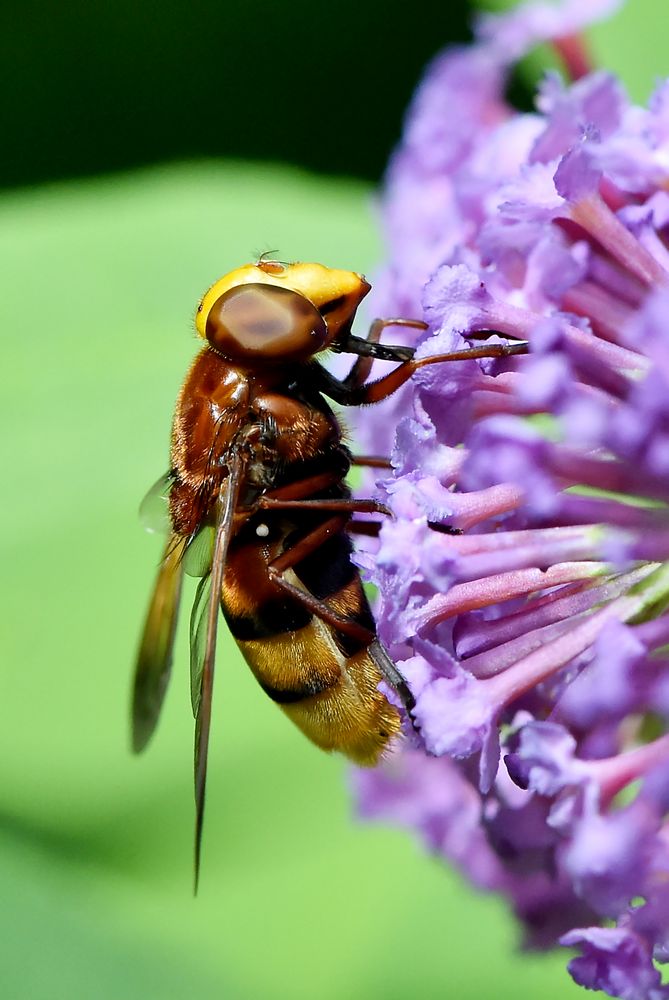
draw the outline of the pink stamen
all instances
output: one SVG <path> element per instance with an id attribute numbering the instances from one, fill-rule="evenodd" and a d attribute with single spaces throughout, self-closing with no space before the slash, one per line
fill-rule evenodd
<path id="1" fill-rule="evenodd" d="M 564 635 L 547 643 L 516 662 L 505 671 L 479 683 L 486 685 L 491 700 L 495 698 L 504 706 L 552 675 L 593 644 L 605 623 L 610 620 L 629 621 L 652 607 L 665 597 L 669 583 L 669 565 L 657 569 L 638 585 L 635 593 L 628 593 L 616 599 L 602 609 L 587 617 Z"/>
<path id="2" fill-rule="evenodd" d="M 526 657 L 547 643 L 556 640 L 574 629 L 576 625 L 587 617 L 588 609 L 566 619 L 555 621 L 534 629 L 529 630 L 497 646 L 492 650 L 476 655 L 466 662 L 466 668 L 474 676 L 480 679 L 493 677 L 508 669 L 522 658 Z"/>
<path id="3" fill-rule="evenodd" d="M 611 526 L 633 529 L 637 532 L 647 530 L 654 531 L 666 523 L 667 510 L 662 509 L 645 509 L 621 500 L 586 496 L 571 493 L 562 495 L 559 513 L 551 517 L 551 524 L 560 523 L 567 525 L 589 524 L 601 522 Z"/>
<path id="4" fill-rule="evenodd" d="M 665 763 L 669 758 L 669 733 L 649 743 L 615 757 L 589 762 L 600 788 L 602 805 L 606 806 L 616 794 L 633 781 L 639 779 L 659 765 Z"/>
<path id="5" fill-rule="evenodd" d="M 614 261 L 598 253 L 591 253 L 588 270 L 589 278 L 611 293 L 614 298 L 636 309 L 642 304 L 646 294 L 646 289 L 637 279 L 624 270 Z"/>
<path id="6" fill-rule="evenodd" d="M 474 328 L 478 330 L 495 329 L 503 334 L 532 341 L 532 337 L 536 328 L 545 322 L 545 317 L 513 305 L 493 300 L 483 311 L 479 321 Z M 647 359 L 635 352 L 592 336 L 591 333 L 570 325 L 565 325 L 564 335 L 567 340 L 611 368 L 623 370 L 642 370 L 648 367 L 649 363 Z"/>
<path id="7" fill-rule="evenodd" d="M 592 282 L 585 281 L 578 285 L 574 286 L 566 292 L 561 303 L 563 309 L 589 319 L 595 332 L 610 342 L 620 344 L 622 340 L 621 332 L 628 324 L 634 311 L 600 286 Z"/>
<path id="8" fill-rule="evenodd" d="M 640 610 L 644 601 L 637 595 L 627 595 L 614 601 L 608 606 L 588 617 L 579 625 L 520 659 L 502 673 L 482 682 L 490 687 L 501 706 L 505 706 L 549 677 L 591 646 L 607 621 L 612 619 L 627 620 Z"/>
<path id="9" fill-rule="evenodd" d="M 601 559 L 603 532 L 587 530 L 582 538 L 574 537 L 555 538 L 550 542 L 539 543 L 534 539 L 530 539 L 526 545 L 519 545 L 515 549 L 494 550 L 478 553 L 458 561 L 455 571 L 457 581 L 469 581 L 488 577 L 495 574 L 529 568 L 535 568 L 545 572 L 556 564 L 561 563 Z"/>
<path id="10" fill-rule="evenodd" d="M 495 415 L 503 414 L 521 416 L 530 415 L 546 411 L 545 405 L 541 405 L 525 403 L 516 396 L 489 391 L 475 391 L 474 396 L 474 401 L 473 415 L 476 420 Z"/>
<path id="11" fill-rule="evenodd" d="M 607 206 L 598 194 L 589 194 L 572 204 L 569 212 L 570 218 L 580 225 L 621 264 L 645 286 L 666 285 L 669 277 L 665 270 Z"/>
<path id="12" fill-rule="evenodd" d="M 605 204 L 614 212 L 634 203 L 638 203 L 639 199 L 622 190 L 607 177 L 601 177 L 599 184 L 599 192 Z"/>
<path id="13" fill-rule="evenodd" d="M 572 618 L 599 605 L 619 597 L 654 570 L 653 566 L 646 566 L 600 583 L 587 578 L 585 583 L 574 584 L 530 600 L 526 608 L 502 618 L 484 622 L 477 618 L 465 620 L 455 639 L 458 655 L 466 661 L 466 668 L 477 676 L 497 670 L 490 671 L 482 655 L 491 650 L 493 666 L 497 649 L 526 633 Z"/>
<path id="14" fill-rule="evenodd" d="M 452 501 L 454 514 L 451 520 L 452 526 L 460 530 L 466 531 L 482 522 L 515 510 L 523 503 L 524 494 L 521 488 L 511 484 L 501 484 L 477 491 L 459 494 L 453 492 Z"/>
<path id="15" fill-rule="evenodd" d="M 616 461 L 589 457 L 576 450 L 562 446 L 548 449 L 547 454 L 548 465 L 553 474 L 563 479 L 566 486 L 583 485 L 611 492 L 633 496 L 641 494 L 660 500 L 669 500 L 669 484 L 662 478 L 643 474 L 640 470 Z"/>
<path id="16" fill-rule="evenodd" d="M 499 533 L 482 533 L 459 536 L 452 536 L 447 539 L 448 546 L 457 552 L 458 556 L 470 556 L 477 553 L 496 552 L 509 550 L 513 551 L 531 544 L 543 551 L 549 545 L 581 544 L 588 541 L 592 543 L 600 529 L 598 525 L 553 527 L 541 529 L 524 529 Z"/>
<path id="17" fill-rule="evenodd" d="M 528 569 L 495 575 L 451 587 L 447 594 L 436 595 L 415 615 L 413 623 L 416 633 L 461 613 L 479 609 L 565 583 L 592 577 L 602 566 L 598 564 L 580 562 L 554 565 L 549 570 Z"/>
<path id="18" fill-rule="evenodd" d="M 594 67 L 587 44 L 583 35 L 579 33 L 572 33 L 553 40 L 553 45 L 564 64 L 566 70 L 573 81 L 578 80 L 592 72 Z"/>

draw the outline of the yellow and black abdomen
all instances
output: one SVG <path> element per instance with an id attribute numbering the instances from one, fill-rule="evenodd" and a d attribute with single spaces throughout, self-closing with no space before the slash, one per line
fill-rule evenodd
<path id="1" fill-rule="evenodd" d="M 378 689 L 382 677 L 368 646 L 324 622 L 271 580 L 267 565 L 271 560 L 293 546 L 330 514 L 311 512 L 287 517 L 285 511 L 264 511 L 252 517 L 232 542 L 228 555 L 221 603 L 229 628 L 262 688 L 312 741 L 324 750 L 342 752 L 360 765 L 375 765 L 400 726 L 399 714 Z M 358 571 L 351 561 L 351 543 L 346 532 L 336 533 L 284 575 L 292 583 L 323 602 L 339 616 L 355 622 L 375 634 L 375 626 Z"/>

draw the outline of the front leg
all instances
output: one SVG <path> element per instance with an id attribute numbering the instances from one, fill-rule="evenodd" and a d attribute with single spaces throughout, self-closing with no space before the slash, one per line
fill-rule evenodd
<path id="1" fill-rule="evenodd" d="M 318 365 L 319 390 L 341 405 L 356 406 L 379 402 L 389 397 L 408 381 L 411 376 L 419 369 L 437 363 L 499 358 L 528 354 L 528 343 L 523 341 L 510 344 L 497 344 L 473 348 L 417 359 L 404 360 L 409 352 L 413 353 L 411 348 L 383 346 L 383 359 L 401 361 L 398 367 L 386 375 L 360 386 L 352 387 L 337 379 Z"/>
<path id="2" fill-rule="evenodd" d="M 355 389 L 363 385 L 369 376 L 374 359 L 383 357 L 384 346 L 379 344 L 380 338 L 384 329 L 391 326 L 401 326 L 424 330 L 428 328 L 426 323 L 420 320 L 396 318 L 392 319 L 375 319 L 371 325 L 366 339 L 355 337 L 351 334 L 341 345 L 337 344 L 335 349 L 344 353 L 350 352 L 358 355 L 353 367 L 341 384 L 348 389 Z M 401 349 L 406 352 L 404 359 L 398 359 L 395 353 L 391 360 L 407 360 L 413 356 L 413 348 L 393 348 L 394 353 Z"/>
<path id="3" fill-rule="evenodd" d="M 329 511 L 345 513 L 381 513 L 392 517 L 390 509 L 379 501 L 368 499 L 343 498 L 327 499 L 282 499 L 265 495 L 258 500 L 258 507 L 262 509 L 295 509 Z"/>

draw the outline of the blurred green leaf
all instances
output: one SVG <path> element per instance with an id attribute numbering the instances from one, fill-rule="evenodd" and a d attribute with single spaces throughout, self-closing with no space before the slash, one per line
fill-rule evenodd
<path id="1" fill-rule="evenodd" d="M 590 34 L 595 63 L 603 69 L 615 73 L 621 78 L 635 102 L 646 105 L 658 80 L 669 75 L 669 62 L 667 55 L 669 48 L 669 29 L 666 0 L 628 0 L 617 15 L 592 27 Z"/>

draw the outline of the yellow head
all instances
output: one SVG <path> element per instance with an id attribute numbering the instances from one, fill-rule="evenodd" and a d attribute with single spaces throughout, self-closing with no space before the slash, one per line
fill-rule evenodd
<path id="1" fill-rule="evenodd" d="M 220 278 L 205 294 L 198 308 L 196 324 L 199 335 L 221 354 L 236 361 L 275 363 L 304 360 L 331 344 L 337 337 L 348 332 L 360 302 L 370 289 L 369 283 L 358 273 L 328 268 L 318 263 L 283 263 L 262 260 L 256 264 L 247 264 Z"/>

